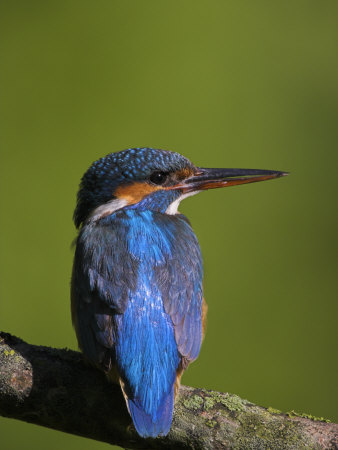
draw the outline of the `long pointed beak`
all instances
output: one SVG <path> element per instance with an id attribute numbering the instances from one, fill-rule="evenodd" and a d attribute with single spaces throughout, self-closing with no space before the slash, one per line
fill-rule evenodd
<path id="1" fill-rule="evenodd" d="M 204 168 L 197 168 L 198 171 L 192 176 L 186 179 L 181 183 L 173 187 L 175 189 L 181 189 L 185 192 L 189 192 L 226 187 L 239 185 L 268 180 L 288 175 L 287 172 L 268 170 L 244 169 L 226 169 Z"/>

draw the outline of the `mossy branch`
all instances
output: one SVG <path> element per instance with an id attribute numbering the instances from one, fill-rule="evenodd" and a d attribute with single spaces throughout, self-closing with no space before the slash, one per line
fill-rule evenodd
<path id="1" fill-rule="evenodd" d="M 175 408 L 172 429 L 167 437 L 147 440 L 138 437 L 132 425 L 119 387 L 108 383 L 101 372 L 85 364 L 80 353 L 73 351 L 30 345 L 17 338 L 5 333 L 0 333 L 0 415 L 21 420 L 77 435 L 133 449 L 249 449 L 331 449 L 338 448 L 338 425 L 280 413 L 278 411 L 257 406 L 234 395 L 182 386 Z"/>

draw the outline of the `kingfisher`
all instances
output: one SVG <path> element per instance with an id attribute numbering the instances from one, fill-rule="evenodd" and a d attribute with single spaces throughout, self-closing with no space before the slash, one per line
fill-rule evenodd
<path id="1" fill-rule="evenodd" d="M 200 246 L 188 219 L 177 210 L 181 200 L 205 190 L 262 181 L 285 176 L 285 172 L 270 170 L 202 168 L 195 165 L 179 153 L 151 148 L 132 148 L 116 153 L 111 153 L 93 163 L 81 179 L 74 216 L 74 223 L 78 230 L 71 285 L 71 299 L 72 319 L 80 349 L 91 363 L 106 373 L 109 380 L 120 384 L 132 420 L 138 434 L 143 438 L 168 435 L 172 422 L 174 402 L 178 392 L 182 374 L 198 356 L 205 331 L 207 307 L 203 297 L 203 270 Z"/>

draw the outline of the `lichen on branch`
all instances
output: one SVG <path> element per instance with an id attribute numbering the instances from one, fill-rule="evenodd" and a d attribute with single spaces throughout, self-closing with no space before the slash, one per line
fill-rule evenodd
<path id="1" fill-rule="evenodd" d="M 258 406 L 233 394 L 223 393 L 184 386 L 181 387 L 178 401 L 176 402 L 172 427 L 168 436 L 154 439 L 143 439 L 138 436 L 132 425 L 119 387 L 108 383 L 103 374 L 85 363 L 80 353 L 69 350 L 30 345 L 15 337 L 5 333 L 0 333 L 0 415 L 21 420 L 39 425 L 132 449 L 255 449 L 338 449 L 338 425 L 319 420 L 307 415 L 300 415 L 293 411 L 284 415 L 277 410 Z"/>

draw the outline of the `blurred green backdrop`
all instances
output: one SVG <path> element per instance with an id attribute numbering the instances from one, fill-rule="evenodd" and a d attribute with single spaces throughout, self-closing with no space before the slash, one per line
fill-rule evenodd
<path id="1" fill-rule="evenodd" d="M 296 1 L 154 1 L 79 0 L 37 1 L 1 1 L 1 104 L 1 303 L 0 328 L 32 343 L 77 349 L 70 319 L 69 284 L 72 261 L 71 242 L 75 236 L 72 216 L 79 179 L 92 161 L 108 153 L 134 146 L 149 146 L 179 151 L 201 166 L 269 168 L 290 171 L 292 176 L 278 181 L 205 193 L 186 201 L 180 208 L 191 220 L 201 244 L 205 263 L 205 292 L 209 307 L 207 336 L 199 360 L 188 369 L 183 383 L 236 393 L 262 405 L 288 410 L 293 409 L 337 420 L 337 224 L 338 114 L 337 1 Z M 108 445 L 6 419 L 0 418 L 2 449 L 109 449 Z"/>

